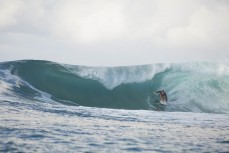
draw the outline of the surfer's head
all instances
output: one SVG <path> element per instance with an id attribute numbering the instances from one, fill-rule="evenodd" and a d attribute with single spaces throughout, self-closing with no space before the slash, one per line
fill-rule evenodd
<path id="1" fill-rule="evenodd" d="M 155 93 L 157 93 L 161 94 L 165 93 L 164 90 L 160 90 Z"/>

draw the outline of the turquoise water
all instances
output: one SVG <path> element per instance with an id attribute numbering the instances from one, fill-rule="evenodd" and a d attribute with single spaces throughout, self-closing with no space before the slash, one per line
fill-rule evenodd
<path id="1" fill-rule="evenodd" d="M 13 61 L 0 64 L 0 152 L 227 152 L 229 147 L 229 68 L 227 65 L 211 63 L 163 64 L 159 64 L 125 67 L 90 67 L 69 65 L 56 63 L 45 61 Z M 154 92 L 161 89 L 165 90 L 168 96 L 168 105 L 163 108 L 159 108 L 157 104 L 159 97 Z"/>

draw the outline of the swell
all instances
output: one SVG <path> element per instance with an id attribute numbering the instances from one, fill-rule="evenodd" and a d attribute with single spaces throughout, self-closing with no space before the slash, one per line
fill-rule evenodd
<path id="1" fill-rule="evenodd" d="M 11 86 L 11 90 L 15 93 L 24 97 L 32 99 L 39 99 L 44 102 L 51 100 L 65 104 L 86 106 L 93 107 L 113 108 L 122 109 L 148 109 L 168 111 L 183 111 L 200 112 L 225 113 L 229 113 L 229 70 L 226 65 L 222 65 L 210 63 L 167 64 L 159 64 L 125 67 L 102 68 L 66 65 L 47 61 L 40 61 L 28 60 L 26 61 L 17 61 L 2 63 L 0 64 L 1 74 L 1 81 L 6 83 Z M 167 92 L 168 98 L 168 106 L 162 107 L 157 105 L 159 98 L 154 92 L 163 88 Z"/>

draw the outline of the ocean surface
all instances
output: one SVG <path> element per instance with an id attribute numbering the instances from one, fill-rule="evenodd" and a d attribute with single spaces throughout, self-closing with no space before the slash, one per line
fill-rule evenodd
<path id="1" fill-rule="evenodd" d="M 30 60 L 4 62 L 0 63 L 0 152 L 111 152 L 222 152 L 229 152 L 229 65 L 205 62 L 164 64 L 162 63 L 149 65 L 114 67 L 93 67 L 62 64 L 48 61 Z M 165 90 L 168 97 L 168 104 L 165 106 L 159 104 L 159 96 L 155 92 L 159 90 Z"/>

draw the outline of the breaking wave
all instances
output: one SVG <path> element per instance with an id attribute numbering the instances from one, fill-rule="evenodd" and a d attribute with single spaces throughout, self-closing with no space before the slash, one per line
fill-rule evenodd
<path id="1" fill-rule="evenodd" d="M 158 64 L 122 67 L 94 67 L 78 66 L 62 64 L 47 61 L 27 60 L 22 61 L 16 61 L 0 63 L 0 96 L 2 100 L 12 97 L 18 97 L 36 101 L 48 102 L 53 101 L 69 105 L 76 105 L 94 107 L 112 108 L 121 109 L 147 109 L 169 111 L 182 111 L 199 112 L 222 113 L 229 113 L 229 66 L 225 64 L 220 64 L 203 62 L 179 64 Z M 168 96 L 168 105 L 162 107 L 157 105 L 159 98 L 155 91 L 164 89 Z"/>

